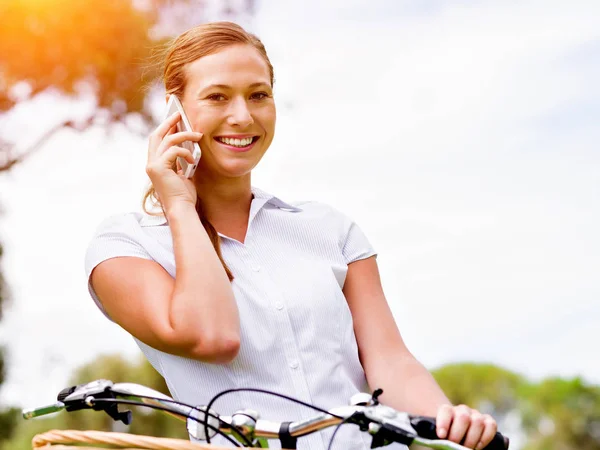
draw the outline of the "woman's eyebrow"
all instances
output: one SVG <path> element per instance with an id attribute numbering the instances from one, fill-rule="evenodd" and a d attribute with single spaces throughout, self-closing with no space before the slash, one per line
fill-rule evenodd
<path id="1" fill-rule="evenodd" d="M 214 89 L 221 89 L 225 90 L 232 89 L 232 86 L 224 84 L 212 84 L 202 88 L 198 91 L 198 95 L 207 90 Z M 270 85 L 266 82 L 255 82 L 248 86 L 248 88 L 255 88 L 261 86 L 268 86 Z"/>

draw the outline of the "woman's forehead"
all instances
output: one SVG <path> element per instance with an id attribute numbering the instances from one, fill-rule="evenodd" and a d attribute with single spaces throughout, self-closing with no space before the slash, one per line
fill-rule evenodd
<path id="1" fill-rule="evenodd" d="M 187 82 L 197 88 L 212 85 L 247 86 L 258 83 L 265 83 L 270 85 L 270 77 L 269 68 L 264 58 L 257 49 L 249 45 L 236 45 L 227 47 L 217 52 L 198 59 L 190 63 L 186 67 Z"/>

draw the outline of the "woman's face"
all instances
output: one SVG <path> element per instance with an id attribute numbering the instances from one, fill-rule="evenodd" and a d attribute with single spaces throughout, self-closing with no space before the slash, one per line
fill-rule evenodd
<path id="1" fill-rule="evenodd" d="M 187 81 L 182 103 L 191 125 L 194 130 L 204 134 L 200 142 L 202 156 L 196 173 L 200 176 L 210 174 L 217 177 L 240 177 L 248 174 L 259 162 L 273 140 L 276 117 L 276 113 L 268 65 L 259 52 L 250 45 L 240 44 L 230 46 L 216 53 L 201 58 L 187 65 L 186 70 Z"/>

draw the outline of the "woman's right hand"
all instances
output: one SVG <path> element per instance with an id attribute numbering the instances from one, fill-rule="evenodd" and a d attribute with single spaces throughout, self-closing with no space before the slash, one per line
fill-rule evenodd
<path id="1" fill-rule="evenodd" d="M 186 141 L 200 141 L 203 133 L 193 132 L 176 132 L 176 125 L 180 118 L 180 113 L 176 112 L 164 120 L 151 134 L 149 138 L 148 159 L 146 170 L 162 206 L 165 211 L 180 203 L 190 203 L 195 207 L 197 194 L 193 180 L 185 178 L 180 168 L 176 163 L 177 157 L 181 157 L 193 165 L 194 161 L 191 151 L 179 145 Z M 177 172 L 172 169 L 177 166 Z"/>

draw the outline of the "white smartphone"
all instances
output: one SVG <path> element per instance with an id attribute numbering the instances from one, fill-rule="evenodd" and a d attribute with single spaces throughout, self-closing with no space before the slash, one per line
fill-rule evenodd
<path id="1" fill-rule="evenodd" d="M 181 146 L 187 149 L 192 153 L 194 160 L 194 164 L 189 164 L 184 158 L 180 157 L 177 158 L 179 164 L 183 171 L 185 177 L 190 179 L 194 174 L 201 156 L 201 150 L 199 144 L 194 141 L 186 141 L 181 144 Z M 175 95 L 170 95 L 167 108 L 165 119 L 173 114 L 177 111 L 180 111 L 181 119 L 177 124 L 177 132 L 188 131 L 194 131 L 192 128 L 181 103 Z"/>

